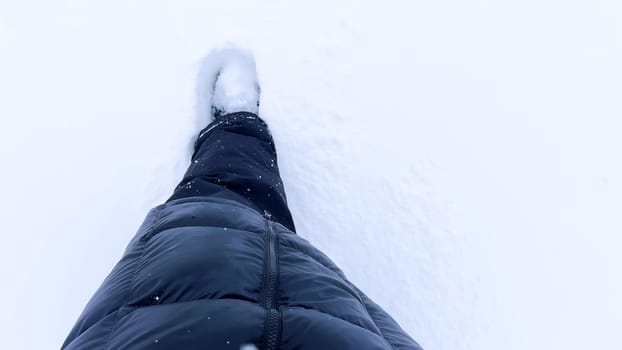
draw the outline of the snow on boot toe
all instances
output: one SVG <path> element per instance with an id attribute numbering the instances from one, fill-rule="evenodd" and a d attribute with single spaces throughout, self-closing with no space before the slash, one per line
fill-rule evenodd
<path id="1" fill-rule="evenodd" d="M 255 63 L 252 54 L 233 48 L 222 50 L 223 59 L 222 66 L 216 78 L 214 86 L 212 101 L 212 109 L 215 117 L 237 112 L 249 112 L 257 114 L 258 110 L 260 90 L 257 78 Z"/>

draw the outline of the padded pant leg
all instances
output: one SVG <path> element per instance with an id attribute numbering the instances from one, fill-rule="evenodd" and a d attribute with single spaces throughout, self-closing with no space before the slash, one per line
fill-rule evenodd
<path id="1" fill-rule="evenodd" d="M 196 196 L 213 196 L 235 200 L 254 209 L 287 227 L 295 232 L 293 220 L 287 204 L 286 195 L 278 168 L 276 151 L 272 137 L 266 123 L 255 114 L 246 112 L 239 112 L 220 117 L 202 130 L 195 144 L 195 148 L 191 163 L 181 182 L 168 201 L 181 198 Z"/>

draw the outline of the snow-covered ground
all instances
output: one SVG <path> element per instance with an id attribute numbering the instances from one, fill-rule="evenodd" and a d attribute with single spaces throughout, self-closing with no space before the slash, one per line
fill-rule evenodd
<path id="1" fill-rule="evenodd" d="M 617 349 L 622 325 L 622 162 L 622 5 L 618 0 L 426 1 L 238 1 L 0 1 L 0 128 L 2 241 L 0 257 L 2 349 L 58 348 L 85 304 L 117 260 L 149 208 L 166 199 L 185 169 L 190 143 L 198 127 L 196 81 L 203 56 L 224 41 L 235 41 L 254 50 L 262 88 L 261 115 L 269 122 L 276 140 L 282 174 L 298 230 L 341 265 L 348 276 L 398 320 L 405 329 L 427 349 Z"/>

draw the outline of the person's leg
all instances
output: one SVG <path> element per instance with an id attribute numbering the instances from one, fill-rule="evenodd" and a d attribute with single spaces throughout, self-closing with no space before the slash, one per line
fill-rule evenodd
<path id="1" fill-rule="evenodd" d="M 167 202 L 176 199 L 195 196 L 213 196 L 232 199 L 252 207 L 267 217 L 295 231 L 293 220 L 288 207 L 284 188 L 279 173 L 275 146 L 267 124 L 255 114 L 246 112 L 238 112 L 219 117 L 202 130 L 195 144 L 195 149 L 190 166 L 183 179 Z"/>

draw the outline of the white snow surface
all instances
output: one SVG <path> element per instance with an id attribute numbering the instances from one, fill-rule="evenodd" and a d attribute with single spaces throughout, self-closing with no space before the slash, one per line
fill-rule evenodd
<path id="1" fill-rule="evenodd" d="M 197 94 L 203 96 L 213 94 L 211 101 L 197 107 L 213 113 L 212 106 L 223 113 L 245 112 L 258 113 L 259 96 L 260 91 L 257 79 L 256 66 L 252 53 L 242 48 L 230 44 L 222 48 L 217 48 L 210 52 L 204 60 L 204 66 L 199 72 L 216 71 L 217 75 L 211 77 L 200 73 L 198 77 L 202 82 L 197 90 Z M 222 60 L 219 66 L 215 63 Z M 213 85 L 213 91 L 208 90 Z M 214 64 L 218 70 L 213 69 Z"/>
<path id="2" fill-rule="evenodd" d="M 617 349 L 622 325 L 621 243 L 622 150 L 622 2 L 611 0 L 576 1 L 546 0 L 500 1 L 327 1 L 203 1 L 0 1 L 0 75 L 2 234 L 1 347 L 8 349 L 58 348 L 92 294 L 117 261 L 149 209 L 165 200 L 186 170 L 191 141 L 203 124 L 202 97 L 196 94 L 202 59 L 212 48 L 232 40 L 254 51 L 262 91 L 260 114 L 270 124 L 279 154 L 279 164 L 298 231 L 338 263 L 350 279 L 385 309 L 426 349 Z"/>

